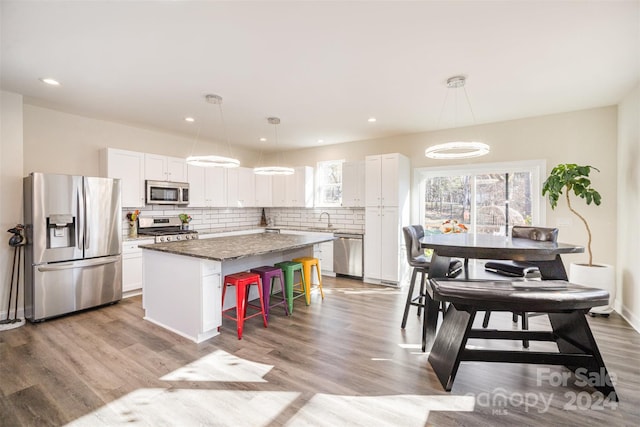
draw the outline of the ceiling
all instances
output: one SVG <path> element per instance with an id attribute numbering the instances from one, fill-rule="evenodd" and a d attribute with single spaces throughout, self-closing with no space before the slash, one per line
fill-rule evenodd
<path id="1" fill-rule="evenodd" d="M 220 94 L 230 143 L 260 150 L 274 149 L 275 127 L 267 123 L 267 116 L 279 116 L 278 147 L 290 149 L 393 136 L 473 124 L 479 124 L 617 104 L 640 79 L 640 0 L 628 1 L 314 1 L 285 2 L 149 1 L 2 1 L 1 6 L 1 89 L 25 95 L 25 102 L 87 116 L 149 128 L 215 140 L 226 140 L 217 105 L 205 103 L 205 94 Z M 445 86 L 447 78 L 461 74 L 467 76 L 466 91 L 476 119 L 471 116 L 467 102 Z M 63 84 L 58 87 L 47 86 L 38 79 L 51 76 Z M 184 122 L 186 116 L 196 117 L 196 123 Z"/>

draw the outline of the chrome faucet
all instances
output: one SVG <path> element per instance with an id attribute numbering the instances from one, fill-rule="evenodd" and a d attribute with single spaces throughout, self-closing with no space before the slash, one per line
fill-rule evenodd
<path id="1" fill-rule="evenodd" d="M 333 226 L 330 221 L 330 214 L 327 212 L 322 212 L 319 217 L 319 223 L 322 219 L 322 217 L 325 213 L 327 216 L 328 220 L 327 224 L 327 228 L 332 228 Z"/>

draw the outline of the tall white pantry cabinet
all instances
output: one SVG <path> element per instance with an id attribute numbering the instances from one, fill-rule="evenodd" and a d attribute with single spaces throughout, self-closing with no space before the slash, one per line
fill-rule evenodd
<path id="1" fill-rule="evenodd" d="M 398 286 L 402 284 L 406 270 L 406 251 L 403 239 L 402 227 L 409 225 L 410 193 L 410 162 L 408 158 L 398 153 L 368 156 L 365 160 L 365 222 L 364 281 L 369 283 L 384 284 Z"/>

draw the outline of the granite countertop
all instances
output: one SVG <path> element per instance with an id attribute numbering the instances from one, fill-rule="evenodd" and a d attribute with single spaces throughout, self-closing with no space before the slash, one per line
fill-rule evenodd
<path id="1" fill-rule="evenodd" d="M 206 239 L 144 245 L 139 245 L 140 248 L 218 261 L 226 261 L 251 256 L 283 251 L 284 250 L 301 248 L 315 244 L 333 240 L 333 237 L 326 237 L 315 235 L 301 235 L 270 233 L 256 233 L 246 235 L 228 236 Z"/>

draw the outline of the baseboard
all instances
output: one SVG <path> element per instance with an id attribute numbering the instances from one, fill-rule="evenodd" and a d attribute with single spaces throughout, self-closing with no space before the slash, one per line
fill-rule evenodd
<path id="1" fill-rule="evenodd" d="M 619 312 L 624 319 L 638 332 L 640 333 L 640 318 L 637 316 L 626 307 L 624 305 L 620 308 L 622 308 Z"/>
<path id="2" fill-rule="evenodd" d="M 124 292 L 123 293 L 123 299 L 139 295 L 142 295 L 142 289 L 136 289 Z"/>

